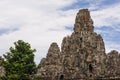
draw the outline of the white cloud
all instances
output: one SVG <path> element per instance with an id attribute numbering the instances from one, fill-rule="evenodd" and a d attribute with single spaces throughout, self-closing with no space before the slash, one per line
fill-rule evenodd
<path id="1" fill-rule="evenodd" d="M 112 50 L 118 50 L 116 51 L 120 52 L 120 45 L 116 42 L 111 41 L 107 41 L 105 44 L 107 45 L 105 45 L 106 51 L 106 53 L 110 52 Z"/>
<path id="2" fill-rule="evenodd" d="M 4 34 L 0 36 L 0 45 L 1 43 L 0 50 L 1 55 L 8 51 L 9 47 L 13 46 L 13 42 L 17 41 L 17 40 L 21 39 L 25 41 L 30 43 L 33 48 L 37 49 L 35 61 L 38 63 L 39 63 L 40 59 L 46 55 L 48 48 L 51 43 L 55 41 L 56 42 L 60 45 L 63 37 L 66 35 L 70 34 L 70 31 L 64 30 L 65 26 L 69 26 L 73 25 L 75 12 L 74 10 L 64 11 L 60 10 L 60 9 L 73 3 L 77 1 L 75 0 L 1 0 L 0 3 L 0 12 L 1 10 L 0 17 L 0 28 L 1 30 L 4 29 L 18 28 L 18 30 L 10 33 L 8 34 Z M 51 31 L 51 29 L 55 29 L 58 31 Z"/>
<path id="3" fill-rule="evenodd" d="M 110 26 L 111 27 L 116 28 L 116 25 L 117 27 L 120 22 L 120 14 L 119 16 L 120 10 L 119 11 L 120 5 L 120 3 L 116 3 L 118 4 L 111 5 L 103 9 L 101 9 L 96 11 L 92 11 L 91 13 L 92 17 L 94 20 L 94 25 L 97 27 Z"/>
<path id="4" fill-rule="evenodd" d="M 46 54 L 50 44 L 53 42 L 56 42 L 60 45 L 62 41 L 63 37 L 71 34 L 71 32 L 67 30 L 65 30 L 65 26 L 73 26 L 74 24 L 75 17 L 78 10 L 79 9 L 71 9 L 66 11 L 62 11 L 61 9 L 70 5 L 77 2 L 77 0 L 0 0 L 0 29 L 17 29 L 15 28 L 19 29 L 8 34 L 4 34 L 0 36 L 0 45 L 1 43 L 0 50 L 1 55 L 9 50 L 7 49 L 12 45 L 13 47 L 13 42 L 17 41 L 17 40 L 21 39 L 25 41 L 30 43 L 33 48 L 37 49 L 35 61 L 38 63 L 43 56 L 44 58 Z M 116 5 L 116 6 L 108 8 L 98 11 L 91 12 L 93 19 L 95 23 L 95 26 L 111 25 L 113 24 L 106 20 L 112 15 L 113 16 L 113 19 L 116 23 L 119 22 L 120 20 L 115 19 L 114 18 L 115 17 L 119 19 L 120 17 L 118 14 L 119 12 L 119 5 Z M 115 11 L 114 12 L 111 10 L 109 9 L 114 9 L 115 7 Z M 109 14 L 106 13 L 110 12 L 109 13 Z M 116 20 L 118 21 L 116 22 L 115 20 Z"/>

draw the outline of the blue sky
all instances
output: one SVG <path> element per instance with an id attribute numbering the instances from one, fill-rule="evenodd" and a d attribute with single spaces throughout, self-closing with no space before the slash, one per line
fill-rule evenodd
<path id="1" fill-rule="evenodd" d="M 91 12 L 91 16 L 94 22 L 95 32 L 101 34 L 104 40 L 106 49 L 106 53 L 107 53 L 114 49 L 118 51 L 120 51 L 120 36 L 119 38 L 120 32 L 120 0 L 0 0 L 0 45 L 0 55 L 1 55 L 8 51 L 11 46 L 13 46 L 13 42 L 17 41 L 17 40 L 21 39 L 31 44 L 32 48 L 34 48 L 38 51 L 35 54 L 35 60 L 37 64 L 40 62 L 41 58 L 45 57 L 47 53 L 49 46 L 52 42 L 57 42 L 60 48 L 63 37 L 69 35 L 73 32 L 73 28 L 75 20 L 76 15 L 79 9 L 86 8 L 88 8 Z"/>

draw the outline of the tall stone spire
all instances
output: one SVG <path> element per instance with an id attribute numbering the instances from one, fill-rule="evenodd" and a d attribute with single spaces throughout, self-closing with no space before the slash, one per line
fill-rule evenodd
<path id="1" fill-rule="evenodd" d="M 74 32 L 77 33 L 81 32 L 82 31 L 93 32 L 93 27 L 94 29 L 92 18 L 91 20 L 90 11 L 89 13 L 88 9 L 83 9 L 79 10 L 79 12 L 77 14 L 74 27 Z"/>

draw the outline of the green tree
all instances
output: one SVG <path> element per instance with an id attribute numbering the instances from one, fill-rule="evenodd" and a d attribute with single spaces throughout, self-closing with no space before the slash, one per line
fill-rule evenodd
<path id="1" fill-rule="evenodd" d="M 10 50 L 10 51 L 3 55 L 5 59 L 4 63 L 3 64 L 3 65 L 5 69 L 6 73 L 5 75 L 7 80 L 31 80 L 31 77 L 29 77 L 36 73 L 36 66 L 34 60 L 34 54 L 32 54 L 36 51 L 35 49 L 31 49 L 31 48 L 30 44 L 25 42 L 21 40 L 18 40 L 18 41 L 14 43 L 15 47 L 11 47 Z"/>

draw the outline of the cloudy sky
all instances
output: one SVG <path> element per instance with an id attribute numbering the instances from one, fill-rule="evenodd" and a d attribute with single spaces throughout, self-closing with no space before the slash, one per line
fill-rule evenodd
<path id="1" fill-rule="evenodd" d="M 9 51 L 9 47 L 13 46 L 13 42 L 14 42 L 20 39 L 30 43 L 32 47 L 36 49 L 37 51 L 35 54 L 35 60 L 37 64 L 39 63 L 41 58 L 45 57 L 46 54 L 50 44 L 53 42 L 57 42 L 59 46 L 60 47 L 63 37 L 69 35 L 73 32 L 73 27 L 75 20 L 76 13 L 77 13 L 79 9 L 84 8 L 88 8 L 91 12 L 91 16 L 94 22 L 95 29 L 95 33 L 96 32 L 102 35 L 105 42 L 106 52 L 109 52 L 114 49 L 120 51 L 120 25 L 120 0 L 0 0 L 0 55 L 4 54 L 5 52 Z"/>

